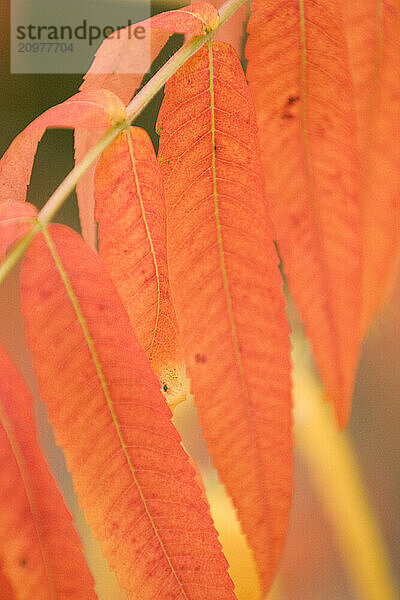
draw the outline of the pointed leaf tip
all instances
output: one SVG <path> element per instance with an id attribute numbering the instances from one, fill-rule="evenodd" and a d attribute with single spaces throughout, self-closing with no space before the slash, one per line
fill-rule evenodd
<path id="1" fill-rule="evenodd" d="M 246 51 L 248 61 L 247 76 L 255 103 L 260 134 L 267 198 L 289 287 L 312 345 L 317 365 L 327 391 L 335 406 L 339 422 L 344 426 L 349 415 L 361 340 L 361 276 L 362 242 L 361 202 L 359 193 L 360 163 L 356 134 L 354 99 L 340 4 L 333 0 L 267 0 L 254 0 L 248 28 L 249 35 Z"/>

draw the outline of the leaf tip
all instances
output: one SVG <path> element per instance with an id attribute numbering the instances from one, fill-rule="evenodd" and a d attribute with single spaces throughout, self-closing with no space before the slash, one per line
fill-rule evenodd
<path id="1" fill-rule="evenodd" d="M 185 364 L 178 365 L 180 366 L 169 365 L 161 369 L 160 374 L 161 391 L 164 396 L 169 407 L 173 410 L 190 396 L 190 380 L 187 378 L 186 373 Z"/>

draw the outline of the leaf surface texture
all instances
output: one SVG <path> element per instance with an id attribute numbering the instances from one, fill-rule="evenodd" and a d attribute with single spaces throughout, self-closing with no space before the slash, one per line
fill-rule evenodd
<path id="1" fill-rule="evenodd" d="M 159 156 L 166 192 L 168 255 L 171 286 L 189 376 L 209 450 L 220 476 L 235 504 L 244 531 L 255 554 L 264 588 L 268 587 L 277 565 L 286 533 L 292 486 L 290 374 L 288 333 L 278 260 L 273 243 L 273 231 L 266 209 L 254 111 L 242 69 L 236 53 L 228 44 L 216 43 L 202 48 L 168 81 L 159 117 L 160 143 Z"/>

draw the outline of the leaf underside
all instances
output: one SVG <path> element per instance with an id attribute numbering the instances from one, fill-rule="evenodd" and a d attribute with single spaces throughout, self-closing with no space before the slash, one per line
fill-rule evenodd
<path id="1" fill-rule="evenodd" d="M 247 76 L 255 103 L 260 135 L 267 196 L 288 283 L 313 348 L 317 364 L 328 394 L 334 402 L 339 422 L 343 426 L 348 419 L 360 344 L 361 276 L 361 205 L 359 196 L 360 168 L 356 137 L 356 124 L 353 95 L 340 8 L 334 0 L 273 0 L 266 2 L 254 0 L 248 29 L 249 35 L 246 51 L 248 66 Z"/>
<path id="2" fill-rule="evenodd" d="M 277 258 L 273 244 L 273 230 L 266 213 L 254 111 L 242 69 L 235 51 L 228 44 L 216 43 L 202 48 L 167 83 L 158 122 L 160 137 L 159 157 L 166 192 L 168 255 L 171 286 L 187 366 L 206 441 L 220 476 L 234 502 L 245 533 L 256 557 L 264 588 L 268 587 L 277 566 L 286 532 L 292 487 L 290 375 L 288 331 Z"/>
<path id="3" fill-rule="evenodd" d="M 60 226 L 52 226 L 46 234 L 47 247 L 41 235 L 36 238 L 28 251 L 22 270 L 22 308 L 27 326 L 28 343 L 32 352 L 42 396 L 46 403 L 58 444 L 63 448 L 79 501 L 105 555 L 129 598 L 177 600 L 233 599 L 232 584 L 226 572 L 227 566 L 206 504 L 203 500 L 178 434 L 170 420 L 171 416 L 149 364 L 133 333 L 128 316 L 98 256 L 72 231 Z"/>

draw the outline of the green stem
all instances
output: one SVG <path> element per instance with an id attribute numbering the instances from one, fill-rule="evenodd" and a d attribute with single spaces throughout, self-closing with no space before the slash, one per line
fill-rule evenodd
<path id="1" fill-rule="evenodd" d="M 204 36 L 199 36 L 194 38 L 176 52 L 170 59 L 152 78 L 132 100 L 128 106 L 126 120 L 110 128 L 101 139 L 70 172 L 50 197 L 38 216 L 38 224 L 14 247 L 0 267 L 0 284 L 17 263 L 36 234 L 41 231 L 41 226 L 49 223 L 68 197 L 73 191 L 77 183 L 84 174 L 116 137 L 133 122 L 153 98 L 162 88 L 168 80 L 188 59 L 204 45 L 214 34 L 247 0 L 227 0 L 220 9 L 220 22 L 217 28 Z"/>

